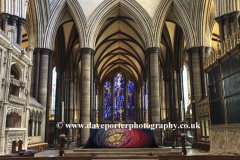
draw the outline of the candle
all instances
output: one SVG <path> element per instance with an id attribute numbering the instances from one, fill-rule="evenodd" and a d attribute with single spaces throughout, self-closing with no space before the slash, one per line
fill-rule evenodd
<path id="1" fill-rule="evenodd" d="M 96 95 L 96 112 L 98 109 L 98 95 Z"/>
<path id="2" fill-rule="evenodd" d="M 146 93 L 145 98 L 145 110 L 148 110 L 148 95 Z"/>
<path id="3" fill-rule="evenodd" d="M 64 102 L 62 102 L 62 122 L 64 122 Z"/>

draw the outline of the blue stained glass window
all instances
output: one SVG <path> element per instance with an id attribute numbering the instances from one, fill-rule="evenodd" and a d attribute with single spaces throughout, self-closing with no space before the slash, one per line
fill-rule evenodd
<path id="1" fill-rule="evenodd" d="M 123 111 L 124 109 L 124 79 L 122 74 L 118 73 L 115 78 L 114 80 L 115 84 L 114 83 L 115 91 L 115 103 L 114 118 L 116 119 L 120 119 L 120 113 L 118 111 L 120 110 L 120 106 Z M 122 118 L 126 117 L 124 115 L 124 111 L 122 114 Z"/>
<path id="2" fill-rule="evenodd" d="M 111 83 L 108 81 L 107 81 L 104 86 L 104 119 L 111 119 Z"/>
<path id="3" fill-rule="evenodd" d="M 135 97 L 134 92 L 134 83 L 131 81 L 129 81 L 128 84 L 128 118 L 130 119 L 134 119 L 135 117 L 135 110 L 134 105 L 135 107 L 135 102 L 134 95 Z"/>

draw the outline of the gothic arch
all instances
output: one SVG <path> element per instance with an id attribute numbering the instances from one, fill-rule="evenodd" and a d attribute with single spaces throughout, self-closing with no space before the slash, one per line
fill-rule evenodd
<path id="1" fill-rule="evenodd" d="M 161 37 L 162 33 L 162 29 L 164 25 L 164 21 L 162 20 L 163 18 L 166 19 L 167 15 L 171 8 L 179 21 L 181 27 L 183 31 L 185 39 L 187 43 L 187 46 L 185 47 L 189 48 L 194 47 L 196 44 L 196 37 L 194 32 L 194 28 L 191 22 L 191 20 L 188 13 L 188 8 L 184 5 L 182 1 L 172 1 L 172 3 L 166 1 L 162 1 L 164 2 L 160 3 L 159 7 L 156 13 L 154 21 L 156 30 L 155 31 L 155 39 L 156 43 L 155 45 L 159 47 L 160 45 Z M 162 12 L 162 8 L 165 8 L 164 12 L 163 10 Z"/>
<path id="2" fill-rule="evenodd" d="M 135 1 L 130 1 L 110 0 L 105 0 L 105 1 L 98 6 L 98 7 L 92 14 L 89 18 L 88 21 L 89 26 L 87 34 L 88 39 L 87 37 L 85 44 L 89 47 L 95 49 L 95 42 L 97 38 L 98 33 L 101 27 L 108 17 L 117 10 L 121 9 L 131 16 L 136 23 L 137 23 L 141 30 L 143 35 L 144 35 L 145 45 L 145 49 L 153 46 L 153 40 L 152 27 L 153 27 L 151 18 L 143 8 L 141 5 L 140 5 Z"/>
<path id="3" fill-rule="evenodd" d="M 58 3 L 56 8 L 52 11 L 52 15 L 50 18 L 49 22 L 50 22 L 47 27 L 44 37 L 44 42 L 43 46 L 44 48 L 48 48 L 52 50 L 54 49 L 54 45 L 55 39 L 57 32 L 58 28 L 63 17 L 67 10 L 70 12 L 72 17 L 73 17 L 74 21 L 76 24 L 78 32 L 80 37 L 79 37 L 81 44 L 80 42 L 81 47 L 84 47 L 85 45 L 84 40 L 85 34 L 84 30 L 85 32 L 86 20 L 84 14 L 78 2 L 75 0 L 70 1 L 66 0 L 60 0 Z"/>

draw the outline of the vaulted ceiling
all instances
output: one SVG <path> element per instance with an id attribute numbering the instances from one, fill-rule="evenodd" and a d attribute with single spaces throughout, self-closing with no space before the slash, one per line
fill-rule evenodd
<path id="1" fill-rule="evenodd" d="M 79 37 L 75 23 L 70 13 L 67 11 L 64 16 L 58 29 L 55 41 L 55 45 L 56 57 L 55 56 L 56 64 L 57 68 L 60 69 L 77 70 L 80 69 L 80 56 L 79 52 L 80 48 L 80 44 Z"/>
<path id="2" fill-rule="evenodd" d="M 144 44 L 143 36 L 141 31 L 137 24 L 133 20 L 130 16 L 120 9 L 112 14 L 105 22 L 102 26 L 98 34 L 96 41 L 96 46 L 94 58 L 94 67 L 99 80 L 102 81 L 106 75 L 110 73 L 113 70 L 117 68 L 121 68 L 130 73 L 134 77 L 137 82 L 143 74 L 144 72 L 146 58 Z"/>

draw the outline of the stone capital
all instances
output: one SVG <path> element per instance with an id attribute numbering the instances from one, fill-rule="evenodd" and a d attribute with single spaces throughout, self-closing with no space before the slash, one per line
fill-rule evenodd
<path id="1" fill-rule="evenodd" d="M 222 19 L 223 21 L 222 16 L 218 17 L 215 18 L 215 19 L 219 25 L 221 23 L 222 25 L 222 22 L 223 24 Z"/>
<path id="2" fill-rule="evenodd" d="M 223 20 L 225 21 L 229 21 L 231 16 L 230 14 L 226 14 L 224 15 L 223 16 Z"/>
<path id="3" fill-rule="evenodd" d="M 42 49 L 37 47 L 33 50 L 35 51 L 34 54 L 35 54 L 39 53 L 40 55 L 41 50 Z"/>
<path id="4" fill-rule="evenodd" d="M 154 54 L 152 53 L 159 54 L 160 54 L 161 50 L 159 47 L 150 47 L 152 48 L 148 48 L 147 51 L 148 54 Z"/>
<path id="5" fill-rule="evenodd" d="M 28 46 L 27 49 L 28 52 L 33 51 L 34 51 L 35 48 L 32 46 Z"/>
<path id="6" fill-rule="evenodd" d="M 94 50 L 91 48 L 81 48 L 80 50 L 80 54 L 90 54 L 94 53 Z"/>
<path id="7" fill-rule="evenodd" d="M 198 47 L 193 47 L 191 48 L 190 48 L 187 50 L 188 54 L 198 53 L 200 48 Z"/>
<path id="8" fill-rule="evenodd" d="M 11 15 L 10 18 L 12 21 L 13 22 L 15 23 L 19 18 L 19 17 L 15 15 Z"/>
<path id="9" fill-rule="evenodd" d="M 8 13 L 2 12 L 1 14 L 3 18 L 3 20 L 8 20 L 10 18 L 10 14 Z"/>
<path id="10" fill-rule="evenodd" d="M 19 25 L 23 25 L 26 21 L 26 19 L 21 17 L 19 17 L 18 21 Z"/>
<path id="11" fill-rule="evenodd" d="M 41 51 L 41 55 L 47 55 L 51 54 L 51 50 L 47 48 L 42 48 Z"/>

